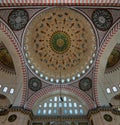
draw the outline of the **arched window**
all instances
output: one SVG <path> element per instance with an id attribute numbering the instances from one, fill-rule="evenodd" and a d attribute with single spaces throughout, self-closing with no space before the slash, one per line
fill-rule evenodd
<path id="1" fill-rule="evenodd" d="M 106 90 L 108 94 L 112 92 L 111 91 L 110 88 L 107 88 Z"/>
<path id="2" fill-rule="evenodd" d="M 4 87 L 3 90 L 4 93 L 6 93 L 8 89 L 8 87 Z"/>
<path id="3" fill-rule="evenodd" d="M 114 85 L 112 88 L 114 92 L 117 92 L 118 91 L 116 87 Z"/>
<path id="4" fill-rule="evenodd" d="M 10 94 L 13 94 L 14 93 L 14 89 L 12 87 L 10 90 Z"/>
<path id="5" fill-rule="evenodd" d="M 62 97 L 62 101 L 60 97 L 61 96 L 55 96 L 48 98 L 43 101 L 43 102 L 38 105 L 38 108 L 37 115 L 56 115 L 54 114 L 58 115 L 62 114 L 63 115 L 67 115 L 65 114 L 70 115 L 84 115 L 84 110 L 82 104 L 79 104 L 78 101 L 70 97 L 64 96 Z"/>

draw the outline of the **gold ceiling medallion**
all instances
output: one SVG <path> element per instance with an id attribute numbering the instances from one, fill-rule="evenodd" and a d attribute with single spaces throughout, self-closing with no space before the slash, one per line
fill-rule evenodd
<path id="1" fill-rule="evenodd" d="M 60 31 L 56 31 L 58 32 L 53 33 L 52 37 L 50 39 L 50 43 L 51 49 L 57 53 L 61 54 L 67 51 L 69 48 L 71 44 L 70 38 L 68 34 L 64 32 Z"/>

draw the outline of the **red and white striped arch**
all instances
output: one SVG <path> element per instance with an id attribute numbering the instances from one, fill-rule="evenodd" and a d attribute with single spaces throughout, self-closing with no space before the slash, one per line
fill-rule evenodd
<path id="1" fill-rule="evenodd" d="M 102 44 L 100 49 L 95 63 L 94 76 L 94 93 L 96 102 L 98 106 L 100 106 L 99 95 L 98 90 L 98 86 L 99 82 L 98 81 L 100 80 L 98 80 L 100 76 L 101 64 L 100 64 L 103 59 L 103 57 L 105 53 L 106 48 L 107 48 L 110 43 L 110 41 L 112 44 L 113 40 L 112 43 L 111 40 L 112 39 L 114 35 L 118 33 L 119 30 L 120 32 L 120 18 L 113 26 L 109 32 L 104 39 L 102 43 L 104 44 Z M 109 49 L 109 51 L 112 51 L 112 49 Z M 116 42 L 115 40 L 114 45 Z"/>
<path id="2" fill-rule="evenodd" d="M 18 56 L 19 60 L 18 60 L 20 64 L 19 68 L 21 69 L 21 72 L 18 72 L 23 74 L 23 75 L 22 79 L 21 77 L 22 81 L 21 79 L 22 83 L 21 83 L 23 87 L 22 93 L 23 91 L 22 96 L 22 98 L 20 104 L 19 105 L 23 106 L 25 102 L 26 98 L 26 91 L 25 91 L 27 88 L 27 81 L 26 68 L 24 60 L 20 47 L 14 34 L 9 28 L 7 25 L 8 24 L 5 24 L 3 20 L 0 19 L 0 30 L 7 35 L 7 36 L 10 40 L 11 44 L 13 45 L 16 52 Z"/>
<path id="3" fill-rule="evenodd" d="M 37 92 L 29 98 L 29 99 L 26 104 L 25 108 L 30 109 L 30 111 L 37 100 L 45 95 L 50 95 L 57 91 L 58 90 L 60 90 L 60 86 L 56 86 L 58 85 L 54 86 L 55 85 L 51 86 L 44 88 L 41 90 Z M 89 109 L 92 109 L 96 107 L 96 106 L 93 100 L 84 92 L 77 88 L 70 86 L 66 85 L 68 86 L 63 85 L 65 86 L 61 86 L 61 90 L 67 92 L 71 93 L 71 96 L 73 94 L 74 96 L 74 94 L 80 98 L 85 102 Z"/>
<path id="4" fill-rule="evenodd" d="M 92 5 L 96 6 L 94 5 L 99 6 L 120 6 L 120 0 L 1 0 L 0 5 L 1 6 L 20 6 L 24 5 L 26 6 L 30 5 L 34 6 L 45 5 L 43 6 L 52 5 L 79 5 L 92 6 Z"/>

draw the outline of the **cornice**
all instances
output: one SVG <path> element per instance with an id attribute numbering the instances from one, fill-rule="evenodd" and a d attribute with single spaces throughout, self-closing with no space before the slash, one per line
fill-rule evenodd
<path id="1" fill-rule="evenodd" d="M 13 108 L 2 110 L 4 111 L 0 111 L 0 116 L 8 114 L 10 112 L 20 112 L 24 114 L 29 115 L 30 119 L 34 121 L 38 120 L 39 122 L 39 120 L 44 121 L 44 120 L 47 121 L 52 121 L 50 120 L 55 121 L 53 120 L 57 121 L 61 120 L 66 121 L 70 121 L 68 120 L 72 121 L 76 120 L 77 121 L 82 121 L 80 120 L 84 121 L 88 121 L 92 115 L 96 114 L 100 112 L 105 112 L 109 111 L 114 114 L 116 115 L 120 115 L 120 111 L 116 110 L 111 107 L 98 107 L 94 109 L 90 110 L 89 110 L 88 114 L 84 116 L 78 115 L 74 116 L 76 115 L 72 115 L 68 116 L 70 115 L 64 116 L 57 115 L 53 116 L 55 115 L 47 116 L 48 115 L 42 116 L 43 115 L 39 116 L 35 116 L 32 112 L 31 110 L 25 109 L 22 107 L 11 107 Z"/>

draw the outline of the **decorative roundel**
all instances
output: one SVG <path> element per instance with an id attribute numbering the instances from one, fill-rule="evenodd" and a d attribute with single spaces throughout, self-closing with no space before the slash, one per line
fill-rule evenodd
<path id="1" fill-rule="evenodd" d="M 69 35 L 67 33 L 60 31 L 58 31 L 56 32 L 51 36 L 50 41 L 50 45 L 53 51 L 55 51 L 57 53 L 63 53 L 68 50 L 70 46 L 70 41 L 71 43 Z"/>
<path id="2" fill-rule="evenodd" d="M 8 120 L 9 122 L 13 122 L 17 119 L 17 115 L 13 114 L 9 116 Z"/>
<path id="3" fill-rule="evenodd" d="M 108 115 L 110 114 L 105 114 L 104 117 L 105 120 L 109 122 L 113 121 L 112 120 L 112 116 Z"/>
<path id="4" fill-rule="evenodd" d="M 102 31 L 108 30 L 111 26 L 113 22 L 113 19 L 111 14 L 108 10 L 102 9 L 98 9 L 94 11 L 92 15 L 92 19 L 94 24 L 99 30 L 104 30 Z"/>
<path id="5" fill-rule="evenodd" d="M 27 64 L 29 68 L 37 77 L 50 83 L 68 83 L 80 78 L 87 72 L 88 72 L 94 60 L 96 49 L 96 40 L 95 33 L 88 19 L 79 12 L 75 10 L 69 8 L 63 7 L 53 7 L 55 8 L 50 8 L 43 11 L 39 13 L 35 16 L 34 17 L 27 26 L 27 27 L 24 33 L 23 45 L 24 53 L 26 58 Z"/>
<path id="6" fill-rule="evenodd" d="M 34 77 L 30 79 L 28 85 L 31 90 L 36 91 L 40 90 L 42 86 L 42 84 L 40 80 Z"/>
<path id="7" fill-rule="evenodd" d="M 87 91 L 92 88 L 92 80 L 90 78 L 84 77 L 86 78 L 81 79 L 79 83 L 79 86 L 81 90 L 86 91 Z"/>
<path id="8" fill-rule="evenodd" d="M 8 23 L 11 28 L 11 29 L 16 30 L 20 30 L 25 27 L 29 19 L 29 17 L 27 11 L 26 11 L 23 9 L 16 9 L 12 11 L 9 15 L 8 19 Z"/>

